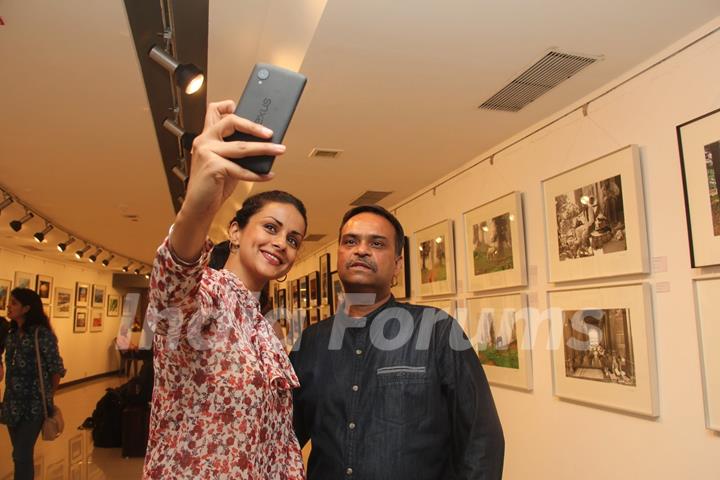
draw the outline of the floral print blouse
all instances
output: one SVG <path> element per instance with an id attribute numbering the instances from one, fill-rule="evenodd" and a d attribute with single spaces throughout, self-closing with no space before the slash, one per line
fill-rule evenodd
<path id="1" fill-rule="evenodd" d="M 147 314 L 149 324 L 155 328 L 154 347 L 155 380 L 152 403 L 150 433 L 143 479 L 305 479 L 301 451 L 293 430 L 292 415 L 292 391 L 299 383 L 281 343 L 259 310 L 258 301 L 234 274 L 226 270 L 213 270 L 207 266 L 212 243 L 207 241 L 199 260 L 192 265 L 173 258 L 167 238 L 158 250 L 150 282 L 150 302 Z"/>
<path id="2" fill-rule="evenodd" d="M 5 363 L 5 389 L 2 412 L 2 421 L 9 426 L 15 426 L 22 422 L 36 420 L 44 417 L 44 412 L 40 388 L 34 338 L 36 329 L 38 332 L 38 339 L 42 368 L 43 379 L 46 395 L 48 413 L 53 412 L 52 385 L 52 375 L 57 374 L 64 376 L 66 371 L 59 353 L 57 336 L 44 326 L 30 327 L 29 331 L 21 335 L 17 329 L 10 332 L 6 340 Z"/>

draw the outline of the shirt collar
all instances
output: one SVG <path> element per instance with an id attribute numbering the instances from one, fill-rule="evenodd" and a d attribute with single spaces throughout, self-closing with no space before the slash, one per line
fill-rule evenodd
<path id="1" fill-rule="evenodd" d="M 352 326 L 360 328 L 369 326 L 376 317 L 383 311 L 398 304 L 393 295 L 391 294 L 388 300 L 364 317 L 350 317 L 345 314 L 344 309 L 340 309 L 338 313 L 335 315 L 335 319 Z"/>

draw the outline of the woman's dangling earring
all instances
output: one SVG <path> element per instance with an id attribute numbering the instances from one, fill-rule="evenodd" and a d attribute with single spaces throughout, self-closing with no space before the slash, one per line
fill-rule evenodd
<path id="1" fill-rule="evenodd" d="M 287 274 L 286 274 L 281 278 L 283 279 L 277 279 L 275 280 L 279 283 L 283 283 L 287 278 Z"/>
<path id="2" fill-rule="evenodd" d="M 239 249 L 239 244 L 238 244 L 231 242 L 230 243 L 230 252 L 232 253 L 236 253 Z"/>

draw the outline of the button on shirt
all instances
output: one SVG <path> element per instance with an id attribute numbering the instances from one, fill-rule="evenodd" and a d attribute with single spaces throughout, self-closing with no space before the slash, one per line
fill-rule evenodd
<path id="1" fill-rule="evenodd" d="M 339 314 L 306 329 L 290 357 L 301 384 L 294 392 L 294 420 L 296 433 L 301 445 L 312 439 L 312 449 L 308 465 L 308 479 L 354 478 L 360 479 L 501 479 L 505 440 L 487 381 L 478 359 L 456 321 L 437 308 L 397 303 L 393 298 L 362 320 Z"/>

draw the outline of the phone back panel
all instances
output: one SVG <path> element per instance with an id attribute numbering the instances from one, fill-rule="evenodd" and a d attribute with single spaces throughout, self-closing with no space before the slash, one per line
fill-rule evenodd
<path id="1" fill-rule="evenodd" d="M 242 96 L 236 108 L 235 114 L 267 127 L 273 130 L 272 142 L 281 144 L 306 83 L 306 76 L 283 68 L 268 64 L 257 64 L 253 69 Z M 234 160 L 240 165 L 256 173 L 268 173 L 271 169 L 275 156 L 259 156 Z M 232 141 L 269 141 L 243 133 L 238 132 L 225 139 Z"/>

